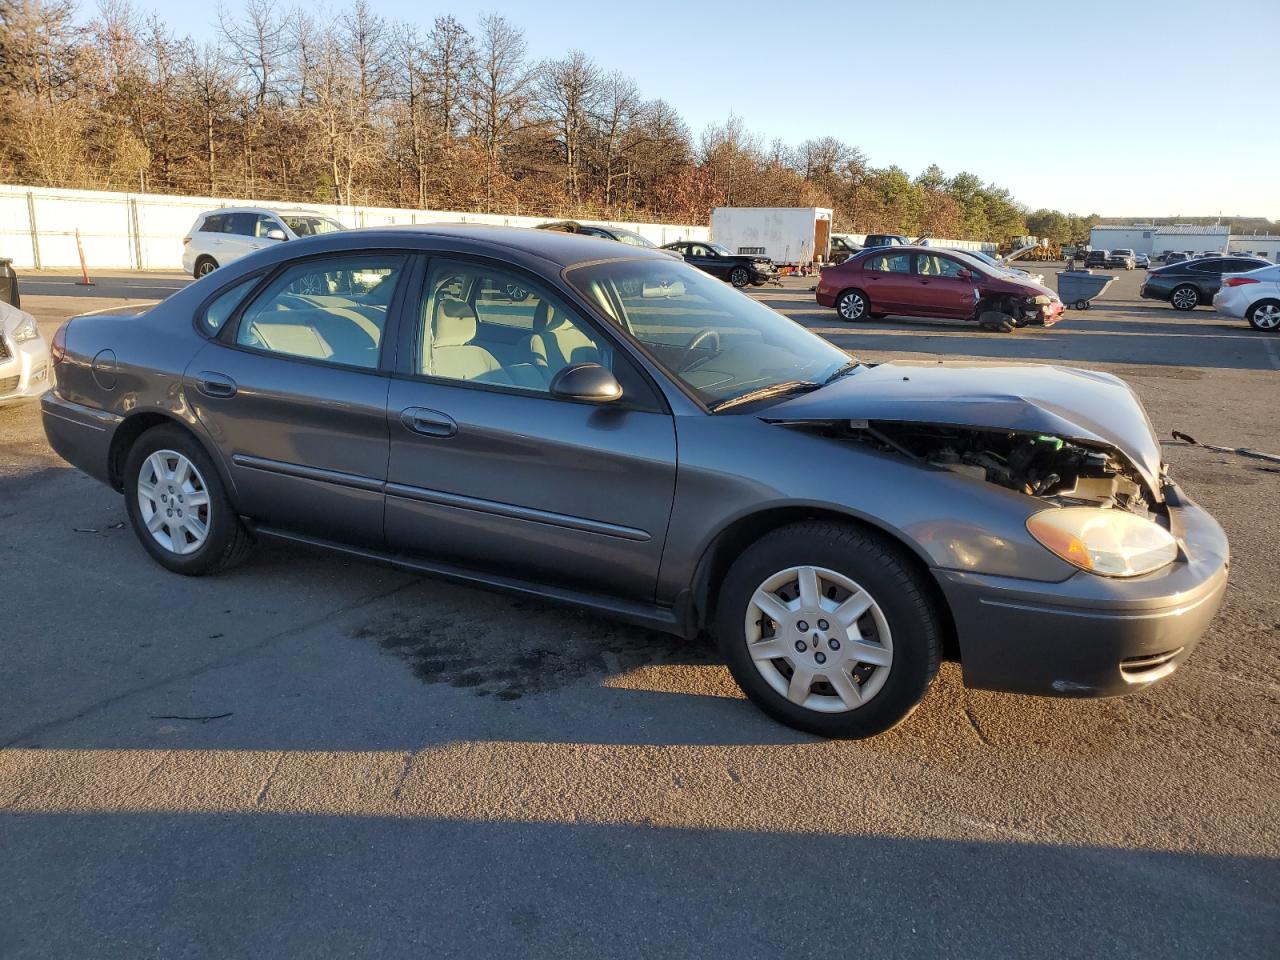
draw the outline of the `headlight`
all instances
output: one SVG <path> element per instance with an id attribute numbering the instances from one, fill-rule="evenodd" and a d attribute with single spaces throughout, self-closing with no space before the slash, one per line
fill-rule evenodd
<path id="1" fill-rule="evenodd" d="M 1039 295 L 1033 298 L 1032 303 L 1038 305 L 1047 305 L 1052 302 L 1052 298 L 1047 295 Z"/>
<path id="2" fill-rule="evenodd" d="M 39 337 L 38 327 L 34 317 L 28 315 L 18 323 L 13 332 L 12 337 L 15 343 L 20 343 L 26 341 L 35 339 Z"/>
<path id="3" fill-rule="evenodd" d="M 1169 532 L 1154 522 L 1120 510 L 1089 507 L 1066 507 L 1043 511 L 1032 516 L 1027 522 L 1027 529 L 1039 543 L 1064 560 L 1092 573 L 1114 577 L 1132 577 L 1152 572 L 1172 562 L 1178 555 L 1177 542 Z"/>

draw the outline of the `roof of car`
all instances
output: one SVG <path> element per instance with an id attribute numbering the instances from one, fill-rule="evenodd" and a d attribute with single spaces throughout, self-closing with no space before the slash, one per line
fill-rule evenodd
<path id="1" fill-rule="evenodd" d="M 441 223 L 428 225 L 395 225 L 354 229 L 301 240 L 295 242 L 338 249 L 347 244 L 363 247 L 375 246 L 378 242 L 403 243 L 406 235 L 427 239 L 436 238 L 490 246 L 499 246 L 543 259 L 563 267 L 596 260 L 649 258 L 670 262 L 671 256 L 656 249 L 629 245 L 593 236 L 530 228 L 461 223 Z"/>
<path id="2" fill-rule="evenodd" d="M 270 215 L 309 216 L 333 218 L 327 214 L 312 211 L 289 208 L 274 208 L 254 206 L 237 206 L 212 209 L 203 212 L 201 216 L 235 213 L 249 213 Z"/>

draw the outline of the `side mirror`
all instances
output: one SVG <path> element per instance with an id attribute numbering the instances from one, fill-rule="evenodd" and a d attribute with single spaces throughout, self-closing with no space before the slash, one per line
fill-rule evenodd
<path id="1" fill-rule="evenodd" d="M 596 403 L 605 403 L 615 401 L 621 398 L 623 394 L 622 386 L 609 370 L 597 363 L 577 363 L 561 369 L 553 378 L 549 388 L 552 395 L 566 399 Z"/>
<path id="2" fill-rule="evenodd" d="M 287 238 L 283 230 L 279 228 L 270 228 L 266 234 L 266 238 L 272 240 L 283 241 L 287 239 Z"/>

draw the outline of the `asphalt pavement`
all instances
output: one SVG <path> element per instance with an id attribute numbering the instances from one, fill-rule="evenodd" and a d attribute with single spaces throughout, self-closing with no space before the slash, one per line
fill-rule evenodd
<path id="1" fill-rule="evenodd" d="M 803 279 L 752 294 L 866 360 L 1011 359 L 1092 367 L 1124 375 L 1146 402 L 1174 474 L 1228 529 L 1235 559 L 1224 609 L 1195 655 L 1169 682 L 1125 700 L 1042 700 L 966 690 L 953 663 L 903 727 L 867 742 L 825 742 L 774 724 L 743 700 L 712 649 L 538 602 L 453 586 L 349 559 L 266 545 L 245 565 L 215 578 L 183 579 L 152 564 L 127 528 L 122 498 L 63 464 L 45 444 L 34 404 L 0 411 L 0 957 L 689 957 L 1274 957 L 1280 940 L 1280 772 L 1280 592 L 1276 587 L 1278 465 L 1171 440 L 1173 428 L 1209 443 L 1279 452 L 1280 342 L 1202 309 L 1187 315 L 1135 298 L 1140 273 L 1122 275 L 1105 300 L 1049 329 L 995 335 L 958 322 L 884 319 L 851 325 L 815 305 Z M 185 282 L 180 276 L 120 275 L 77 289 L 72 278 L 42 275 L 23 282 L 23 298 L 47 334 L 70 313 L 154 299 Z"/>

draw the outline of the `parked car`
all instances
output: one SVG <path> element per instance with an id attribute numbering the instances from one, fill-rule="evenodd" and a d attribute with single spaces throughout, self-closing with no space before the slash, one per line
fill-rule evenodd
<path id="1" fill-rule="evenodd" d="M 1031 323 L 1053 325 L 1061 315 L 1062 303 L 1052 290 L 975 260 L 959 252 L 929 247 L 896 247 L 874 250 L 822 272 L 816 293 L 818 304 L 835 308 L 838 315 L 846 321 L 878 319 L 888 315 L 948 318 L 977 321 L 988 327 L 1007 331 Z"/>
<path id="2" fill-rule="evenodd" d="M 246 207 L 213 210 L 200 214 L 183 241 L 182 265 L 185 272 L 198 278 L 242 257 L 280 242 L 329 233 L 346 229 L 336 220 L 306 211 L 274 210 L 266 208 Z"/>
<path id="3" fill-rule="evenodd" d="M 830 254 L 827 263 L 836 264 L 841 263 L 862 251 L 862 247 L 855 242 L 851 236 L 836 234 L 832 234 L 830 240 Z"/>
<path id="4" fill-rule="evenodd" d="M 1246 319 L 1254 329 L 1274 333 L 1280 332 L 1280 265 L 1265 265 L 1247 272 L 1223 276 L 1223 283 L 1211 302 L 1218 312 L 1227 316 Z"/>
<path id="5" fill-rule="evenodd" d="M 1124 248 L 1107 252 L 1106 262 L 1105 266 L 1112 268 L 1130 270 L 1134 269 L 1136 260 L 1133 250 Z"/>
<path id="6" fill-rule="evenodd" d="M 1187 658 L 1215 613 L 1227 582 L 1228 545 L 1220 527 L 1167 476 L 1159 442 L 1136 395 L 1116 376 L 1041 365 L 862 364 L 806 329 L 688 265 L 639 246 L 602 260 L 597 240 L 545 231 L 463 225 L 352 231 L 277 245 L 244 258 L 130 317 L 77 316 L 55 335 L 55 389 L 42 397 L 45 433 L 60 456 L 121 492 L 138 542 L 165 569 L 195 576 L 237 564 L 260 537 L 318 545 L 450 579 L 575 603 L 685 637 L 712 630 L 733 675 L 753 702 L 781 721 L 825 736 L 868 736 L 898 724 L 926 694 L 945 650 L 962 659 L 965 682 L 977 687 L 1066 696 L 1127 694 L 1170 676 Z M 529 292 L 517 303 L 500 294 L 513 281 Z M 338 295 L 312 296 L 318 276 Z"/>
<path id="7" fill-rule="evenodd" d="M 0 406 L 36 397 L 48 390 L 52 363 L 48 345 L 40 333 L 37 322 L 32 315 L 4 301 L 0 301 Z"/>
<path id="8" fill-rule="evenodd" d="M 956 252 L 972 257 L 987 265 L 993 269 L 1002 271 L 1040 285 L 1044 285 L 1044 274 L 1035 274 L 1020 268 L 1016 268 L 1005 258 L 998 259 L 982 251 L 968 250 L 961 250 Z"/>
<path id="9" fill-rule="evenodd" d="M 0 303 L 6 303 L 11 306 L 21 308 L 21 300 L 17 274 L 12 265 L 12 260 L 8 258 L 0 258 Z"/>
<path id="10" fill-rule="evenodd" d="M 1171 265 L 1177 263 L 1184 262 L 1191 259 L 1189 255 L 1183 252 L 1175 252 L 1171 251 L 1162 256 L 1162 259 L 1166 265 Z"/>
<path id="11" fill-rule="evenodd" d="M 1255 257 L 1208 257 L 1179 262 L 1149 271 L 1140 290 L 1140 296 L 1147 299 L 1166 300 L 1177 310 L 1193 310 L 1196 306 L 1211 304 L 1221 285 L 1223 274 L 1247 272 L 1267 264 Z"/>
<path id="12" fill-rule="evenodd" d="M 643 248 L 656 248 L 657 245 L 637 232 L 620 227 L 583 224 L 572 220 L 564 220 L 539 224 L 535 229 L 546 230 L 594 237 L 611 240 Z"/>
<path id="13" fill-rule="evenodd" d="M 1135 267 L 1143 269 L 1150 269 L 1151 261 L 1147 254 L 1135 254 Z"/>
<path id="14" fill-rule="evenodd" d="M 722 245 L 712 242 L 679 241 L 660 248 L 675 253 L 694 266 L 739 288 L 749 285 L 761 285 L 775 279 L 777 272 L 771 259 L 761 256 L 736 255 Z"/>
<path id="15" fill-rule="evenodd" d="M 900 235 L 876 234 L 867 234 L 863 242 L 863 249 L 872 249 L 887 246 L 908 245 L 910 242 L 907 237 Z"/>
<path id="16" fill-rule="evenodd" d="M 1086 269 L 1101 268 L 1106 268 L 1109 264 L 1109 252 L 1105 250 L 1091 250 L 1085 255 L 1084 265 Z"/>

